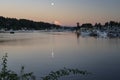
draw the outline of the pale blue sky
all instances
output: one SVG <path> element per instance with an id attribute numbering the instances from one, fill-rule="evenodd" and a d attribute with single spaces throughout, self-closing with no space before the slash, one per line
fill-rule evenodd
<path id="1" fill-rule="evenodd" d="M 0 16 L 10 17 L 19 18 L 24 18 L 33 20 L 38 21 L 43 21 L 53 23 L 51 22 L 57 21 L 61 23 L 63 25 L 76 25 L 76 22 L 84 23 L 89 22 L 94 24 L 95 22 L 99 22 L 103 23 L 107 21 L 113 20 L 118 21 L 120 21 L 120 0 L 0 0 Z M 55 5 L 53 6 L 51 5 L 52 1 Z"/>

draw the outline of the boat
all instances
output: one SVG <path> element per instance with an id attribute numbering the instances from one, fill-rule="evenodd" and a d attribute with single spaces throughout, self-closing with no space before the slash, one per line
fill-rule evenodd
<path id="1" fill-rule="evenodd" d="M 103 32 L 98 30 L 97 33 L 98 37 L 105 38 L 107 38 L 108 33 L 104 31 Z"/>
<path id="2" fill-rule="evenodd" d="M 90 36 L 91 32 L 92 31 L 82 29 L 80 32 L 81 36 L 85 37 L 86 36 Z"/>
<path id="3" fill-rule="evenodd" d="M 10 31 L 10 34 L 14 34 L 15 32 L 14 31 Z"/>

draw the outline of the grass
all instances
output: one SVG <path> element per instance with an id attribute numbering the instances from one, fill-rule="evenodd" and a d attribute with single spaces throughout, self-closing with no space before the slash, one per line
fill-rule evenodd
<path id="1" fill-rule="evenodd" d="M 20 74 L 18 74 L 15 72 L 11 70 L 8 70 L 7 61 L 8 61 L 7 58 L 8 57 L 6 52 L 5 56 L 2 57 L 2 62 L 0 68 L 1 66 L 0 75 L 0 80 L 36 80 L 36 78 L 33 73 L 34 72 L 25 73 L 24 70 L 25 69 L 23 65 L 20 70 Z M 41 77 L 42 78 L 38 80 L 57 80 L 61 77 L 68 76 L 71 74 L 75 75 L 78 74 L 85 75 L 90 74 L 86 71 L 82 71 L 78 69 L 74 69 L 65 68 L 61 69 L 57 71 L 53 72 L 55 71 L 50 72 L 47 76 Z"/>

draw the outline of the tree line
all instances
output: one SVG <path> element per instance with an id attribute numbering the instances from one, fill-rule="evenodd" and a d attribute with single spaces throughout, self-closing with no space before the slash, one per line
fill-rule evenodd
<path id="1" fill-rule="evenodd" d="M 0 16 L 0 29 L 11 30 L 11 29 L 14 30 L 41 30 L 50 29 L 54 29 L 52 28 L 56 29 L 60 28 L 60 25 L 57 25 L 44 22 L 38 22 L 30 20 L 24 19 L 9 18 L 6 18 L 2 16 Z"/>
<path id="2" fill-rule="evenodd" d="M 87 28 L 98 29 L 104 29 L 111 28 L 109 29 L 118 28 L 120 29 L 120 22 L 110 21 L 111 22 L 106 22 L 106 23 L 102 25 L 101 23 L 97 23 L 94 25 L 90 24 L 92 23 L 87 23 L 80 25 L 77 26 L 77 29 L 83 28 Z M 79 24 L 78 22 L 77 24 Z"/>
<path id="3" fill-rule="evenodd" d="M 115 28 L 119 28 L 120 30 L 120 22 L 116 22 L 114 21 L 106 22 L 103 26 L 101 23 L 97 23 L 94 25 L 90 23 L 87 23 L 79 25 L 78 24 L 77 22 L 77 27 L 75 26 L 71 27 L 65 26 L 64 27 L 59 25 L 47 23 L 45 22 L 37 22 L 32 20 L 24 19 L 9 18 L 8 18 L 1 16 L 0 17 L 0 31 L 1 29 L 8 30 L 12 30 L 10 29 L 15 30 L 44 30 L 59 29 L 70 30 L 74 30 L 82 28 L 86 28 L 97 29 L 104 29 L 108 28 L 108 27 L 112 29 Z"/>

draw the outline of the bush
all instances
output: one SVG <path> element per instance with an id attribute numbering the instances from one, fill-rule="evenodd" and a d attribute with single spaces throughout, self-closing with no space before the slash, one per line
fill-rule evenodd
<path id="1" fill-rule="evenodd" d="M 3 55 L 1 66 L 0 76 L 0 80 L 35 80 L 35 77 L 32 72 L 28 73 L 24 73 L 24 66 L 22 66 L 20 71 L 20 75 L 19 75 L 15 72 L 11 70 L 8 70 L 7 67 L 7 56 L 8 58 L 7 54 L 7 52 L 4 57 Z"/>

